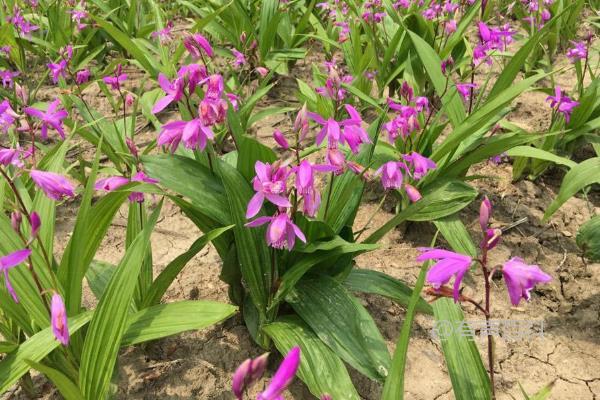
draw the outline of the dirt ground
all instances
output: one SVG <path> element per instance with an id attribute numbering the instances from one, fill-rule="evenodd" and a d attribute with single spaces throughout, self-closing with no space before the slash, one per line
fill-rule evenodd
<path id="1" fill-rule="evenodd" d="M 496 381 L 499 400 L 522 399 L 519 382 L 530 395 L 553 381 L 552 400 L 600 400 L 600 264 L 585 263 L 575 243 L 575 235 L 580 225 L 590 218 L 591 212 L 600 212 L 600 193 L 592 193 L 588 200 L 572 198 L 546 224 L 541 221 L 543 213 L 558 191 L 563 174 L 558 170 L 551 170 L 535 182 L 527 181 L 511 182 L 512 168 L 509 162 L 496 166 L 483 162 L 470 172 L 488 177 L 473 183 L 481 193 L 489 196 L 494 206 L 494 225 L 501 228 L 526 216 L 528 221 L 508 231 L 490 255 L 492 263 L 500 264 L 511 256 L 518 256 L 538 265 L 554 278 L 550 284 L 538 287 L 532 294 L 531 302 L 518 308 L 511 307 L 501 279 L 493 287 L 493 314 L 495 319 L 530 319 L 544 323 L 543 337 L 531 337 L 511 342 L 497 337 Z M 202 331 L 186 333 L 141 346 L 124 349 L 119 360 L 120 378 L 117 399 L 233 399 L 230 389 L 231 374 L 243 360 L 261 353 L 248 334 L 238 314 L 224 323 Z M 444 400 L 453 398 L 450 382 L 438 341 L 431 337 L 432 317 L 417 315 L 410 343 L 405 383 L 407 400 Z M 419 270 L 416 247 L 428 245 L 434 233 L 433 225 L 418 223 L 392 231 L 381 240 L 379 249 L 357 257 L 357 267 L 381 271 L 414 285 Z M 227 302 L 227 287 L 218 279 L 221 263 L 215 250 L 209 246 L 191 261 L 168 290 L 165 300 L 203 299 Z M 172 203 L 166 203 L 151 240 L 156 274 L 178 255 L 185 251 L 201 233 Z M 406 311 L 391 301 L 377 296 L 361 295 L 361 300 L 373 316 L 392 353 Z M 510 120 L 533 132 L 546 128 L 550 114 L 542 93 L 530 92 L 518 98 Z M 98 260 L 117 263 L 125 250 L 126 212 L 124 208 L 114 221 L 97 256 Z M 59 208 L 57 219 L 57 254 L 61 253 L 72 228 L 76 209 L 72 204 Z M 355 226 L 360 230 L 377 207 L 381 194 L 374 186 L 366 192 Z M 379 399 L 382 387 L 349 368 L 361 398 L 371 400 Z M 270 142 L 273 126 L 290 126 L 285 117 L 272 117 L 255 127 L 258 137 Z M 476 202 L 460 214 L 476 241 L 478 236 L 478 206 Z M 466 294 L 481 301 L 481 276 L 475 273 L 464 281 Z M 298 379 L 289 389 L 285 399 L 308 399 L 312 396 Z M 372 230 L 392 217 L 392 205 L 386 203 L 370 224 Z M 44 398 L 55 398 L 52 389 L 37 377 Z M 483 318 L 466 305 L 467 320 L 479 320 Z M 143 143 L 157 134 L 146 130 L 139 135 L 138 141 Z M 100 109 L 108 107 L 101 99 L 90 95 L 90 102 Z M 88 290 L 84 299 L 89 306 L 96 302 Z M 16 389 L 6 398 L 23 398 L 20 390 Z M 269 367 L 275 368 L 279 360 L 274 354 Z M 484 355 L 486 342 L 478 340 L 479 347 Z"/>

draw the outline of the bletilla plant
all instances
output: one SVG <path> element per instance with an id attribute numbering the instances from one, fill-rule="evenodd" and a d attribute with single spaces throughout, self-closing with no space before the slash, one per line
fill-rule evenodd
<path id="1" fill-rule="evenodd" d="M 497 269 L 502 272 L 510 300 L 513 306 L 518 306 L 522 299 L 529 301 L 531 296 L 530 292 L 537 284 L 550 282 L 553 278 L 544 272 L 536 265 L 528 265 L 522 258 L 514 257 L 507 261 L 501 266 L 493 266 L 489 265 L 488 253 L 500 242 L 502 234 L 501 229 L 494 229 L 490 227 L 490 219 L 492 215 L 492 204 L 486 196 L 482 202 L 480 208 L 479 220 L 482 236 L 479 248 L 479 255 L 475 257 L 441 249 L 422 248 L 416 261 L 423 262 L 431 260 L 435 261 L 434 265 L 427 271 L 426 280 L 433 288 L 432 294 L 441 297 L 451 296 L 456 303 L 470 303 L 485 316 L 488 348 L 489 373 L 493 398 L 495 393 L 494 376 L 494 329 L 491 324 L 492 312 L 491 291 L 492 279 Z M 474 264 L 481 268 L 484 288 L 484 297 L 483 304 L 467 296 L 462 294 L 461 284 L 465 275 Z M 452 290 L 447 289 L 445 285 L 454 277 L 454 282 Z"/>

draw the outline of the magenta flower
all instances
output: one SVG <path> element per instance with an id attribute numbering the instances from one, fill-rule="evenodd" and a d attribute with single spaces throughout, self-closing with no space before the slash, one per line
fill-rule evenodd
<path id="1" fill-rule="evenodd" d="M 74 187 L 64 176 L 51 172 L 36 170 L 32 169 L 30 172 L 30 176 L 34 183 L 50 198 L 57 201 L 61 200 L 66 197 L 74 197 Z"/>
<path id="2" fill-rule="evenodd" d="M 48 69 L 49 68 L 52 79 L 54 84 L 58 83 L 60 77 L 66 78 L 66 73 L 67 61 L 64 59 L 57 63 L 51 63 L 47 64 Z"/>
<path id="3" fill-rule="evenodd" d="M 129 179 L 121 176 L 114 176 L 110 177 L 104 178 L 97 180 L 94 187 L 97 190 L 101 190 L 109 192 L 113 191 L 129 183 L 130 181 Z"/>
<path id="4" fill-rule="evenodd" d="M 5 149 L 0 149 L 0 165 L 6 166 L 11 165 L 21 168 L 24 166 L 20 158 L 21 151 L 19 149 L 7 148 Z"/>
<path id="5" fill-rule="evenodd" d="M 19 302 L 18 298 L 10 282 L 8 271 L 12 268 L 17 266 L 26 260 L 31 254 L 31 249 L 22 249 L 9 254 L 0 258 L 0 269 L 3 272 L 5 280 L 5 285 L 8 291 L 11 295 L 14 301 L 17 303 Z"/>
<path id="6" fill-rule="evenodd" d="M 287 191 L 286 180 L 290 172 L 288 168 L 276 166 L 257 161 L 255 167 L 256 176 L 252 180 L 253 187 L 256 193 L 249 201 L 246 214 L 246 218 L 251 218 L 258 214 L 265 200 L 266 199 L 279 207 L 287 208 L 292 206 L 287 197 Z"/>
<path id="7" fill-rule="evenodd" d="M 10 127 L 14 124 L 16 118 L 18 118 L 18 114 L 13 110 L 8 100 L 3 100 L 0 104 L 0 132 L 6 133 Z"/>
<path id="8" fill-rule="evenodd" d="M 252 386 L 257 380 L 261 378 L 266 369 L 269 353 L 266 353 L 254 359 L 246 359 L 236 370 L 233 376 L 232 383 L 232 391 L 238 400 L 242 400 L 244 392 Z"/>
<path id="9" fill-rule="evenodd" d="M 138 182 L 151 184 L 155 184 L 159 183 L 159 180 L 152 178 L 148 177 L 143 171 L 139 171 L 131 178 L 131 182 Z M 145 198 L 143 192 L 132 192 L 128 197 L 129 202 L 135 202 L 140 203 L 144 202 Z"/>
<path id="10" fill-rule="evenodd" d="M 84 69 L 77 72 L 75 80 L 77 84 L 83 84 L 89 81 L 89 80 L 91 76 L 91 73 L 88 69 Z"/>
<path id="11" fill-rule="evenodd" d="M 54 293 L 52 297 L 51 306 L 51 324 L 53 333 L 55 337 L 62 345 L 67 346 L 69 342 L 69 332 L 67 320 L 67 315 L 64 303 L 62 298 L 58 293 Z"/>
<path id="12" fill-rule="evenodd" d="M 63 127 L 63 119 L 67 117 L 69 113 L 64 109 L 57 109 L 61 104 L 60 100 L 56 99 L 48 105 L 46 112 L 32 107 L 25 107 L 24 112 L 31 116 L 37 118 L 41 121 L 41 137 L 46 140 L 48 136 L 48 127 L 55 129 L 63 140 L 65 137 L 65 133 Z"/>
<path id="13" fill-rule="evenodd" d="M 275 141 L 281 148 L 285 150 L 289 149 L 289 144 L 287 140 L 281 131 L 277 129 L 273 132 L 273 137 Z"/>
<path id="14" fill-rule="evenodd" d="M 182 139 L 183 131 L 185 129 L 187 122 L 185 121 L 175 121 L 163 125 L 160 133 L 157 140 L 157 144 L 160 146 L 166 146 L 172 154 L 174 153 Z"/>
<path id="15" fill-rule="evenodd" d="M 357 153 L 361 144 L 366 143 L 372 143 L 367 133 L 362 126 L 362 118 L 356 109 L 350 105 L 344 105 L 350 117 L 339 124 L 344 127 L 341 133 L 341 141 L 348 145 L 353 153 Z"/>
<path id="16" fill-rule="evenodd" d="M 467 101 L 469 100 L 471 95 L 471 91 L 476 89 L 478 86 L 477 84 L 463 83 L 457 83 L 456 86 L 457 90 L 466 102 Z"/>
<path id="17" fill-rule="evenodd" d="M 163 73 L 159 73 L 158 80 L 159 84 L 163 90 L 167 95 L 157 101 L 152 110 L 152 113 L 155 114 L 165 109 L 170 103 L 180 101 L 184 94 L 185 80 L 181 78 L 178 78 L 171 82 L 168 79 Z"/>
<path id="18" fill-rule="evenodd" d="M 155 31 L 151 33 L 151 37 L 154 39 L 158 39 L 160 43 L 166 43 L 172 40 L 172 35 L 173 23 L 172 21 L 168 21 L 165 27 L 159 31 Z"/>
<path id="19" fill-rule="evenodd" d="M 231 51 L 235 58 L 234 62 L 233 63 L 234 68 L 239 68 L 245 65 L 247 61 L 246 60 L 245 55 L 234 48 Z"/>
<path id="20" fill-rule="evenodd" d="M 436 260 L 437 262 L 430 269 L 427 274 L 426 279 L 436 290 L 450 281 L 453 275 L 455 278 L 453 292 L 454 301 L 458 303 L 459 295 L 459 291 L 462 279 L 464 275 L 468 270 L 473 260 L 468 256 L 446 250 L 426 248 L 419 249 L 422 253 L 417 258 L 417 262 L 423 262 L 427 260 Z"/>
<path id="21" fill-rule="evenodd" d="M 203 35 L 196 33 L 197 34 L 190 35 L 184 38 L 183 41 L 184 46 L 188 51 L 192 57 L 197 58 L 195 59 L 201 58 L 203 51 L 207 56 L 212 58 L 214 53 L 211 45 L 207 39 Z"/>
<path id="22" fill-rule="evenodd" d="M 113 89 L 119 91 L 120 89 L 122 84 L 127 78 L 128 77 L 126 73 L 122 73 L 122 66 L 121 64 L 117 65 L 117 66 L 113 76 L 108 76 L 103 78 L 103 81 Z"/>
<path id="23" fill-rule="evenodd" d="M 537 283 L 546 283 L 551 281 L 552 277 L 544 272 L 536 265 L 527 265 L 524 260 L 518 257 L 514 257 L 504 264 L 502 271 L 508 291 L 511 302 L 514 306 L 518 306 L 522 298 L 529 302 L 530 296 L 530 292 Z"/>
<path id="24" fill-rule="evenodd" d="M 570 41 L 575 46 L 567 50 L 566 55 L 572 63 L 578 60 L 586 59 L 588 54 L 586 42 L 580 42 Z"/>
<path id="25" fill-rule="evenodd" d="M 282 399 L 282 394 L 292 381 L 298 369 L 300 362 L 300 357 L 301 351 L 299 347 L 293 347 L 285 357 L 274 376 L 273 376 L 266 389 L 257 396 L 257 400 L 278 400 Z"/>
<path id="26" fill-rule="evenodd" d="M 562 94 L 562 89 L 558 86 L 556 86 L 555 91 L 555 96 L 548 96 L 545 101 L 550 101 L 551 107 L 556 109 L 557 112 L 561 113 L 564 117 L 566 122 L 569 123 L 571 114 L 574 108 L 578 106 L 579 102 L 573 100 L 567 96 Z"/>
<path id="27" fill-rule="evenodd" d="M 413 152 L 408 155 L 403 155 L 404 160 L 412 164 L 413 168 L 413 174 L 414 178 L 418 180 L 422 178 L 426 175 L 428 171 L 436 168 L 437 166 L 435 162 L 428 158 L 423 156 L 417 152 Z"/>
<path id="28" fill-rule="evenodd" d="M 326 120 L 318 114 L 312 112 L 308 112 L 308 116 L 309 116 L 316 122 L 323 126 L 319 132 L 316 137 L 316 144 L 319 145 L 322 143 L 325 138 L 327 138 L 328 146 L 329 149 L 335 149 L 337 148 L 341 138 L 340 131 L 340 126 L 338 122 L 332 118 Z"/>
<path id="29" fill-rule="evenodd" d="M 402 162 L 396 161 L 389 161 L 384 164 L 377 170 L 375 175 L 377 176 L 381 175 L 381 181 L 382 185 L 385 190 L 396 189 L 401 188 L 403 180 L 403 175 L 401 170 L 408 172 L 406 165 Z"/>
<path id="30" fill-rule="evenodd" d="M 257 227 L 269 222 L 266 233 L 266 240 L 269 245 L 274 248 L 279 249 L 287 248 L 290 252 L 294 248 L 296 237 L 306 244 L 306 239 L 303 233 L 298 226 L 293 223 L 287 213 L 281 213 L 274 216 L 266 216 L 260 217 L 246 224 L 247 227 Z"/>
<path id="31" fill-rule="evenodd" d="M 197 118 L 187 122 L 182 132 L 182 140 L 186 148 L 193 149 L 198 149 L 203 150 L 206 146 L 208 140 L 214 140 L 214 135 L 210 127 L 208 127 L 203 124 L 201 119 Z"/>
<path id="32" fill-rule="evenodd" d="M 189 64 L 181 67 L 177 73 L 178 77 L 186 81 L 190 95 L 194 93 L 196 88 L 200 83 L 202 81 L 208 78 L 206 66 L 197 64 Z"/>
<path id="33" fill-rule="evenodd" d="M 13 72 L 8 70 L 0 70 L 0 78 L 2 81 L 2 86 L 5 88 L 12 88 L 13 86 L 13 80 L 20 74 L 17 70 L 17 72 Z"/>
<path id="34" fill-rule="evenodd" d="M 38 236 L 39 230 L 41 227 L 41 219 L 38 213 L 34 211 L 33 210 L 30 214 L 29 219 L 31 230 L 30 234 L 32 238 L 34 238 Z"/>

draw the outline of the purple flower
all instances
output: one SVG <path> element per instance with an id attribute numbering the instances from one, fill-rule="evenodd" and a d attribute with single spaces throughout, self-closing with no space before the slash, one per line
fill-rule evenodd
<path id="1" fill-rule="evenodd" d="M 308 116 L 321 125 L 322 125 L 322 129 L 319 132 L 316 137 L 316 144 L 319 145 L 322 143 L 325 138 L 327 138 L 328 148 L 331 149 L 335 149 L 337 148 L 341 138 L 340 131 L 340 125 L 337 121 L 332 118 L 325 120 L 323 117 L 316 113 L 308 112 Z"/>
<path id="2" fill-rule="evenodd" d="M 48 105 L 47 111 L 43 111 L 32 107 L 26 107 L 24 110 L 26 114 L 41 120 L 41 137 L 46 140 L 48 136 L 47 132 L 49 127 L 55 129 L 64 140 L 65 134 L 63 127 L 63 119 L 68 116 L 68 112 L 64 109 L 57 109 L 61 103 L 59 99 L 56 99 Z"/>
<path id="3" fill-rule="evenodd" d="M 62 345 L 67 346 L 69 342 L 69 332 L 67 320 L 67 315 L 64 303 L 62 298 L 58 293 L 54 293 L 52 297 L 51 306 L 51 324 L 53 333 L 55 337 Z"/>
<path id="4" fill-rule="evenodd" d="M 573 100 L 567 96 L 562 94 L 562 90 L 559 86 L 555 86 L 555 96 L 548 96 L 545 101 L 550 101 L 551 107 L 556 109 L 557 112 L 561 113 L 564 117 L 566 122 L 569 123 L 571 114 L 574 108 L 578 106 L 579 102 Z"/>
<path id="5" fill-rule="evenodd" d="M 262 377 L 266 368 L 269 353 L 266 353 L 254 359 L 246 359 L 236 370 L 233 376 L 232 383 L 232 391 L 238 400 L 242 400 L 244 392 L 250 388 L 256 381 Z"/>
<path id="6" fill-rule="evenodd" d="M 246 214 L 246 218 L 251 218 L 258 214 L 264 202 L 265 198 L 272 203 L 283 208 L 291 207 L 287 194 L 286 180 L 289 174 L 289 169 L 285 167 L 281 167 L 257 161 L 255 167 L 256 176 L 252 180 L 253 187 L 256 193 L 249 201 Z"/>
<path id="7" fill-rule="evenodd" d="M 155 184 L 159 183 L 159 180 L 152 178 L 148 177 L 143 171 L 139 171 L 131 178 L 131 182 L 138 182 L 151 184 Z M 144 202 L 144 192 L 133 192 L 128 196 L 129 202 L 135 202 L 140 203 Z"/>
<path id="8" fill-rule="evenodd" d="M 66 73 L 67 61 L 64 59 L 57 63 L 51 63 L 47 64 L 48 67 L 54 84 L 58 83 L 60 77 L 66 78 Z"/>
<path id="9" fill-rule="evenodd" d="M 573 63 L 578 60 L 585 59 L 587 58 L 587 46 L 585 42 L 579 42 L 571 41 L 571 43 L 575 46 L 572 48 L 568 49 L 566 55 L 572 63 Z"/>
<path id="10" fill-rule="evenodd" d="M 233 65 L 234 65 L 234 68 L 239 68 L 245 65 L 247 61 L 246 60 L 245 55 L 234 48 L 231 51 L 235 58 Z"/>
<path id="11" fill-rule="evenodd" d="M 298 226 L 293 223 L 287 213 L 281 213 L 274 216 L 266 216 L 260 217 L 246 224 L 247 227 L 257 227 L 269 222 L 266 233 L 266 240 L 269 245 L 274 248 L 279 249 L 287 248 L 290 252 L 294 248 L 296 237 L 298 237 L 302 242 L 306 243 L 306 239 L 303 233 Z"/>
<path id="12" fill-rule="evenodd" d="M 362 129 L 362 118 L 356 109 L 350 105 L 344 105 L 350 117 L 339 124 L 344 127 L 341 133 L 341 141 L 347 144 L 350 148 L 352 152 L 356 154 L 363 143 L 372 143 L 367 133 L 363 127 Z"/>
<path id="13" fill-rule="evenodd" d="M 172 40 L 172 34 L 171 32 L 173 28 L 173 22 L 169 21 L 166 26 L 162 29 L 158 31 L 155 31 L 151 33 L 151 37 L 154 39 L 158 39 L 160 43 L 166 43 Z"/>
<path id="14" fill-rule="evenodd" d="M 163 110 L 170 104 L 173 102 L 178 102 L 182 98 L 184 94 L 185 80 L 182 78 L 178 78 L 171 82 L 168 79 L 163 73 L 159 73 L 158 80 L 159 84 L 163 90 L 167 95 L 157 101 L 152 110 L 152 113 L 155 114 Z"/>
<path id="15" fill-rule="evenodd" d="M 207 71 L 205 66 L 196 64 L 188 64 L 190 65 L 185 65 L 180 68 L 177 74 L 179 78 L 184 79 L 187 83 L 188 89 L 190 94 L 194 93 L 196 88 L 201 81 L 205 80 L 208 76 Z"/>
<path id="16" fill-rule="evenodd" d="M 103 81 L 113 89 L 119 91 L 121 87 L 121 85 L 127 78 L 128 77 L 126 73 L 122 73 L 122 66 L 121 64 L 117 65 L 117 66 L 113 76 L 108 76 L 103 78 Z"/>
<path id="17" fill-rule="evenodd" d="M 17 266 L 26 260 L 31 254 L 31 250 L 27 249 L 22 249 L 9 254 L 0 258 L 0 269 L 4 274 L 5 281 L 5 285 L 7 289 L 13 298 L 13 300 L 17 303 L 19 302 L 18 298 L 10 282 L 9 277 L 8 271 L 12 268 Z"/>
<path id="18" fill-rule="evenodd" d="M 508 291 L 511 302 L 516 307 L 522 298 L 529 302 L 530 296 L 530 292 L 537 283 L 546 283 L 552 280 L 551 276 L 545 273 L 536 265 L 527 265 L 524 260 L 518 257 L 514 257 L 503 265 L 502 271 Z"/>
<path id="19" fill-rule="evenodd" d="M 32 238 L 34 238 L 38 236 L 39 230 L 41 226 L 41 221 L 40 217 L 38 213 L 34 211 L 32 211 L 29 217 L 29 221 L 31 229 L 30 233 Z"/>
<path id="20" fill-rule="evenodd" d="M 467 101 L 469 100 L 471 95 L 471 91 L 476 89 L 478 86 L 477 84 L 463 83 L 457 83 L 456 86 L 457 90 L 466 102 Z"/>
<path id="21" fill-rule="evenodd" d="M 214 53 L 211 45 L 207 39 L 203 35 L 196 33 L 197 34 L 190 35 L 184 38 L 183 41 L 184 46 L 188 51 L 192 57 L 196 58 L 201 58 L 201 52 L 204 52 L 207 56 L 212 58 Z"/>
<path id="22" fill-rule="evenodd" d="M 281 148 L 285 150 L 289 149 L 289 144 L 287 140 L 281 131 L 277 129 L 273 132 L 273 137 L 275 141 Z"/>
<path id="23" fill-rule="evenodd" d="M 13 110 L 8 100 L 3 100 L 5 101 L 0 102 L 0 132 L 6 133 L 10 127 L 14 123 L 16 118 L 18 118 L 18 114 Z"/>
<path id="24" fill-rule="evenodd" d="M 0 78 L 2 81 L 2 86 L 5 88 L 12 88 L 13 84 L 13 81 L 15 77 L 19 76 L 20 73 L 17 71 L 18 72 L 14 72 L 7 70 L 0 70 Z"/>
<path id="25" fill-rule="evenodd" d="M 84 69 L 77 72 L 75 80 L 77 84 L 83 84 L 89 81 L 91 74 L 89 70 L 90 69 Z"/>
<path id="26" fill-rule="evenodd" d="M 9 165 L 13 165 L 17 167 L 22 168 L 23 164 L 19 157 L 21 153 L 20 149 L 7 148 L 5 149 L 0 149 L 0 165 L 8 166 Z"/>
<path id="27" fill-rule="evenodd" d="M 203 150 L 206 146 L 208 140 L 214 140 L 214 135 L 210 127 L 205 126 L 200 118 L 197 118 L 187 122 L 182 132 L 182 136 L 181 138 L 184 143 L 184 147 L 191 149 L 198 149 Z"/>
<path id="28" fill-rule="evenodd" d="M 403 180 L 402 169 L 408 172 L 405 164 L 401 162 L 397 161 L 389 161 L 382 165 L 376 172 L 376 176 L 381 175 L 381 181 L 382 185 L 385 190 L 396 189 L 401 188 Z"/>
<path id="29" fill-rule="evenodd" d="M 183 131 L 186 125 L 186 121 L 173 121 L 162 126 L 161 131 L 158 137 L 157 142 L 158 146 L 166 146 L 172 154 L 175 152 L 179 144 L 182 139 Z"/>
<path id="30" fill-rule="evenodd" d="M 436 168 L 437 166 L 435 162 L 428 158 L 423 156 L 417 152 L 413 152 L 408 155 L 403 155 L 403 159 L 408 162 L 412 164 L 413 168 L 413 174 L 414 178 L 418 180 L 422 178 L 426 175 L 428 171 Z"/>
<path id="31" fill-rule="evenodd" d="M 130 181 L 128 178 L 120 176 L 114 176 L 110 177 L 104 178 L 97 180 L 94 186 L 95 190 L 101 190 L 109 192 L 113 191 L 129 183 Z"/>
<path id="32" fill-rule="evenodd" d="M 427 273 L 426 279 L 435 289 L 439 289 L 443 285 L 449 282 L 453 275 L 455 277 L 453 295 L 455 302 L 458 302 L 459 296 L 459 291 L 462 279 L 464 275 L 468 270 L 473 260 L 468 256 L 446 250 L 426 248 L 419 249 L 422 253 L 417 258 L 417 262 L 423 262 L 427 260 L 438 260 Z"/>
<path id="33" fill-rule="evenodd" d="M 57 201 L 61 200 L 66 197 L 74 197 L 74 187 L 64 176 L 51 172 L 36 170 L 32 169 L 30 172 L 30 176 L 34 183 L 50 198 Z"/>
<path id="34" fill-rule="evenodd" d="M 257 400 L 278 400 L 282 399 L 282 394 L 292 381 L 296 373 L 300 363 L 300 355 L 301 351 L 299 347 L 293 347 L 288 353 L 280 365 L 277 371 L 264 391 L 257 396 Z"/>

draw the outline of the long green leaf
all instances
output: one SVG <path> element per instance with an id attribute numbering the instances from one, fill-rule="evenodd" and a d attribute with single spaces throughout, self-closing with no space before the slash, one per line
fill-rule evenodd
<path id="1" fill-rule="evenodd" d="M 576 242 L 579 248 L 583 250 L 585 256 L 594 261 L 600 261 L 600 215 L 596 215 L 582 225 L 579 230 L 576 237 Z"/>
<path id="2" fill-rule="evenodd" d="M 439 97 L 446 93 L 441 99 L 446 109 L 449 118 L 453 126 L 457 127 L 465 118 L 466 113 L 461 99 L 457 91 L 455 86 L 447 81 L 449 78 L 442 73 L 440 65 L 442 61 L 433 48 L 417 34 L 409 30 L 408 32 L 421 61 Z"/>
<path id="3" fill-rule="evenodd" d="M 351 291 L 367 293 L 380 295 L 388 298 L 405 307 L 409 305 L 413 290 L 405 283 L 388 275 L 378 271 L 362 269 L 353 269 L 344 282 L 344 285 Z M 427 314 L 433 314 L 432 307 L 420 296 L 415 311 Z"/>
<path id="4" fill-rule="evenodd" d="M 98 305 L 86 336 L 82 353 L 80 373 L 80 385 L 82 392 L 87 400 L 102 399 L 106 395 L 122 338 L 127 325 L 127 313 L 134 294 L 138 276 L 149 244 L 150 235 L 159 216 L 162 205 L 162 201 L 151 215 L 144 229 L 138 236 L 126 252 L 113 275 Z"/>
<path id="5" fill-rule="evenodd" d="M 56 387 L 65 400 L 81 400 L 83 396 L 77 385 L 71 381 L 68 377 L 58 370 L 37 362 L 30 360 L 25 360 L 26 363 L 32 368 L 44 374 Z"/>
<path id="6" fill-rule="evenodd" d="M 337 400 L 360 400 L 359 396 L 351 381 L 345 366 L 338 356 L 324 344 L 304 322 L 295 316 L 279 318 L 276 322 L 264 326 L 264 330 L 273 340 L 277 348 L 284 355 L 295 346 L 299 346 L 301 350 L 301 360 L 298 372 L 298 377 L 304 381 L 313 395 L 317 397 L 328 394 Z"/>
<path id="7" fill-rule="evenodd" d="M 215 176 L 211 174 L 210 170 L 198 162 L 190 158 L 174 155 L 157 155 L 155 156 L 145 156 L 141 158 L 148 175 L 160 181 L 160 185 L 190 199 L 192 204 L 210 218 L 224 225 L 229 225 L 231 220 L 227 206 L 227 200 L 223 186 Z"/>
<path id="8" fill-rule="evenodd" d="M 317 279 L 309 279 L 300 281 L 286 299 L 300 317 L 310 326 L 320 339 L 345 361 L 362 373 L 372 379 L 383 381 L 387 375 L 390 367 L 390 357 L 385 342 L 373 320 L 366 309 L 341 285 L 331 278 L 322 276 Z"/>
<path id="9" fill-rule="evenodd" d="M 600 183 L 600 157 L 596 157 L 584 161 L 574 167 L 566 174 L 564 178 L 558 194 L 554 201 L 548 206 L 544 215 L 544 220 L 548 220 L 568 199 L 584 188 L 591 185 Z"/>
<path id="10" fill-rule="evenodd" d="M 433 307 L 437 330 L 452 383 L 454 395 L 457 400 L 470 400 L 475 399 L 482 400 L 491 399 L 491 389 L 489 379 L 474 338 L 475 333 L 464 325 L 464 317 L 460 306 L 454 303 L 452 299 L 446 298 L 440 298 L 433 303 Z"/>
<path id="11" fill-rule="evenodd" d="M 191 330 L 199 330 L 220 322 L 234 315 L 237 310 L 236 306 L 212 301 L 183 301 L 174 303 L 156 305 L 137 312 L 129 317 L 127 328 L 122 337 L 121 346 L 126 346 L 157 339 Z"/>
<path id="12" fill-rule="evenodd" d="M 571 168 L 577 165 L 577 163 L 567 158 L 561 157 L 554 154 L 548 151 L 529 146 L 518 146 L 511 149 L 506 152 L 508 156 L 515 157 L 525 157 L 534 158 L 542 160 L 548 161 Z"/>
<path id="13" fill-rule="evenodd" d="M 217 238 L 222 234 L 230 230 L 234 226 L 232 225 L 226 227 L 218 228 L 209 232 L 198 239 L 192 244 L 188 250 L 177 257 L 167 265 L 167 266 L 158 276 L 154 281 L 148 291 L 144 304 L 146 306 L 158 304 L 166 291 L 176 277 L 190 260 L 197 254 L 211 241 Z"/>

